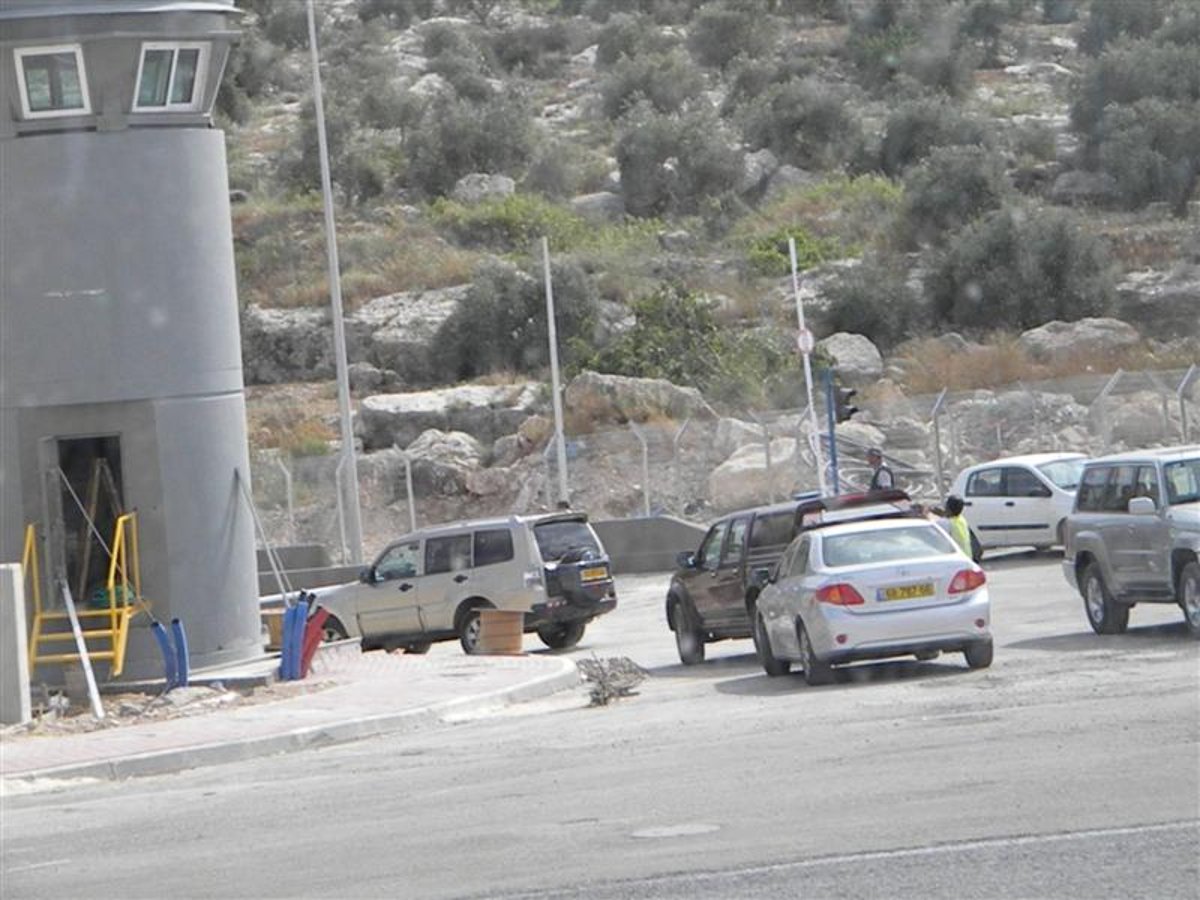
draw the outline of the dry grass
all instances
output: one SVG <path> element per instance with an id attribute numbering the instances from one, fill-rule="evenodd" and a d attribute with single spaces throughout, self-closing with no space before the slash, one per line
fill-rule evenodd
<path id="1" fill-rule="evenodd" d="M 910 394 L 935 393 L 945 388 L 951 391 L 994 388 L 1024 381 L 1048 380 L 1086 374 L 1111 374 L 1119 369 L 1127 371 L 1181 367 L 1195 362 L 1194 351 L 1184 347 L 1168 352 L 1155 352 L 1143 344 L 1118 352 L 1086 349 L 1045 362 L 1037 362 L 1019 346 L 1015 337 L 1010 335 L 995 335 L 979 348 L 951 355 L 935 338 L 910 343 L 898 359 L 907 374 L 902 380 L 902 387 Z"/>
<path id="2" fill-rule="evenodd" d="M 336 392 L 331 383 L 299 383 L 286 385 L 250 387 L 246 389 L 248 430 L 251 447 L 256 450 L 275 448 L 293 456 L 320 455 L 328 452 L 329 443 L 337 438 L 334 428 L 327 423 L 337 415 Z"/>

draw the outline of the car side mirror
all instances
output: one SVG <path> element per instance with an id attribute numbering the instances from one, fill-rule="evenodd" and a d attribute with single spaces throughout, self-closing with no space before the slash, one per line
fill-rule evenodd
<path id="1" fill-rule="evenodd" d="M 1129 500 L 1128 505 L 1128 512 L 1132 515 L 1153 515 L 1157 512 L 1157 508 L 1153 499 L 1148 497 L 1134 497 Z"/>
<path id="2" fill-rule="evenodd" d="M 676 558 L 676 562 L 679 568 L 694 568 L 695 564 L 695 558 L 693 553 L 689 551 L 684 551 L 677 554 Z"/>

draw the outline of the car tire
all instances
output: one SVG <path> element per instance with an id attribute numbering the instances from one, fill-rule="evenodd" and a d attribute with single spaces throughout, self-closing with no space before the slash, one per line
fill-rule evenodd
<path id="1" fill-rule="evenodd" d="M 971 552 L 971 557 L 974 562 L 978 564 L 982 561 L 984 551 L 980 542 L 975 532 L 972 529 L 969 533 Z"/>
<path id="2" fill-rule="evenodd" d="M 322 643 L 329 643 L 347 639 L 348 635 L 345 628 L 337 617 L 330 615 L 326 619 L 322 629 Z"/>
<path id="3" fill-rule="evenodd" d="M 757 657 L 765 672 L 770 677 L 780 677 L 788 674 L 791 669 L 791 662 L 779 659 L 773 655 L 761 615 L 755 614 L 754 619 L 753 638 Z"/>
<path id="4" fill-rule="evenodd" d="M 1181 573 L 1178 585 L 1178 595 L 1179 601 L 1189 633 L 1194 638 L 1200 639 L 1200 563 L 1193 561 L 1186 564 Z"/>
<path id="5" fill-rule="evenodd" d="M 1129 607 L 1115 602 L 1105 584 L 1099 568 L 1095 563 L 1089 563 L 1084 569 L 1080 580 L 1086 615 L 1094 632 L 1102 635 L 1123 633 L 1127 629 L 1129 614 Z"/>
<path id="6" fill-rule="evenodd" d="M 406 644 L 404 648 L 406 654 L 421 655 L 428 653 L 433 643 L 429 641 L 417 641 Z"/>
<path id="7" fill-rule="evenodd" d="M 537 629 L 538 638 L 550 649 L 559 650 L 571 648 L 577 645 L 583 636 L 586 626 L 586 622 L 568 622 L 542 626 Z"/>
<path id="8" fill-rule="evenodd" d="M 480 611 L 477 607 L 463 614 L 458 632 L 461 647 L 466 654 L 473 655 L 480 652 L 481 623 Z"/>
<path id="9" fill-rule="evenodd" d="M 979 669 L 988 668 L 992 664 L 994 653 L 993 641 L 989 639 L 982 641 L 978 641 L 968 645 L 963 651 L 967 666 L 971 669 Z"/>
<path id="10" fill-rule="evenodd" d="M 830 684 L 834 679 L 833 667 L 829 663 L 818 660 L 806 630 L 801 623 L 799 627 L 800 662 L 806 683 L 810 686 L 818 686 Z"/>
<path id="11" fill-rule="evenodd" d="M 695 665 L 705 661 L 705 642 L 686 601 L 678 600 L 674 607 L 674 626 L 677 649 L 681 662 L 685 665 Z"/>

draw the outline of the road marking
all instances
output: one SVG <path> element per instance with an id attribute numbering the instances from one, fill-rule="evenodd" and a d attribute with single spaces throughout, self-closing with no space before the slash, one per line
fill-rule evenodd
<path id="1" fill-rule="evenodd" d="M 9 867 L 4 869 L 4 874 L 8 875 L 61 865 L 72 861 L 66 858 L 54 860 L 44 861 L 17 866 Z"/>
<path id="2" fill-rule="evenodd" d="M 720 826 L 712 824 L 700 823 L 687 823 L 678 825 L 647 828 L 633 832 L 632 836 L 636 838 L 666 838 L 682 836 L 688 836 L 711 833 L 719 830 Z"/>

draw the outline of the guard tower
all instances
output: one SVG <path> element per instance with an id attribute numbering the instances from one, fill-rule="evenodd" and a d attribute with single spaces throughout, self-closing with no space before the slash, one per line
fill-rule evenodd
<path id="1" fill-rule="evenodd" d="M 195 668 L 244 660 L 261 652 L 252 515 L 241 494 L 249 474 L 237 302 L 224 137 L 213 125 L 212 108 L 235 32 L 234 0 L 2 0 L 0 15 L 0 560 L 20 559 L 27 523 L 37 523 L 44 585 L 65 577 L 82 607 L 102 579 L 108 560 L 97 536 L 111 543 L 116 515 L 136 509 L 142 592 L 158 620 L 182 619 Z M 129 632 L 123 677 L 135 678 L 162 673 L 146 616 L 137 616 Z"/>

